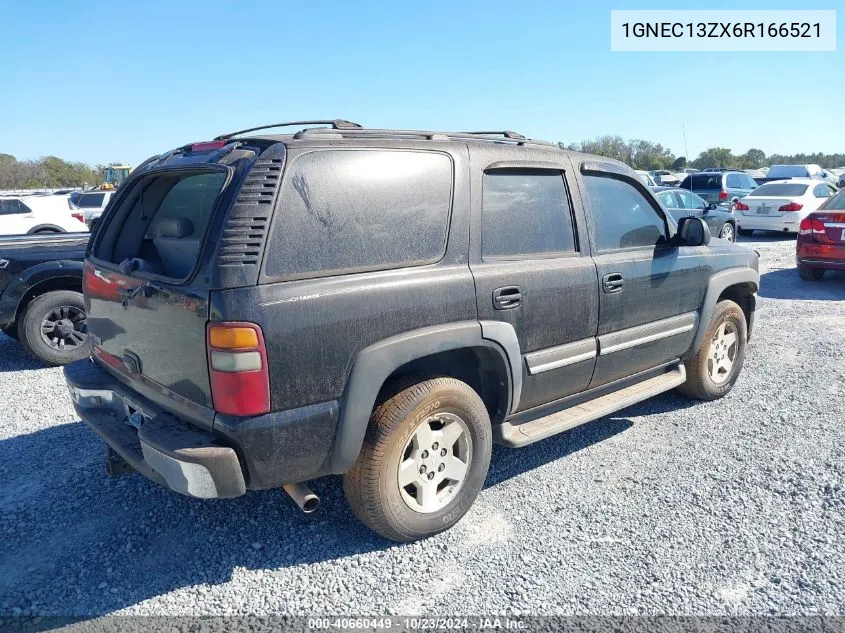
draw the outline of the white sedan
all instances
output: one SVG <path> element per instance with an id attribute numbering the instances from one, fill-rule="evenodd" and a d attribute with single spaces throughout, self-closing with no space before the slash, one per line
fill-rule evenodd
<path id="1" fill-rule="evenodd" d="M 67 196 L 35 196 L 0 196 L 0 235 L 15 235 L 49 233 L 80 232 L 87 232 L 88 228 L 83 221 L 82 213 L 73 211 L 69 208 Z"/>
<path id="2" fill-rule="evenodd" d="M 754 230 L 762 230 L 795 233 L 799 231 L 800 222 L 835 193 L 836 188 L 824 181 L 813 179 L 797 178 L 767 182 L 736 202 L 735 211 L 739 234 L 744 236 L 751 235 Z"/>

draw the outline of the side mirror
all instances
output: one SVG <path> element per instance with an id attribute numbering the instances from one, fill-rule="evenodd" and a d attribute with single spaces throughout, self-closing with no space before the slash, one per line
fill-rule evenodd
<path id="1" fill-rule="evenodd" d="M 680 245 L 691 246 L 703 246 L 709 244 L 711 237 L 709 227 L 703 219 L 696 217 L 685 217 L 680 220 L 677 233 Z"/>

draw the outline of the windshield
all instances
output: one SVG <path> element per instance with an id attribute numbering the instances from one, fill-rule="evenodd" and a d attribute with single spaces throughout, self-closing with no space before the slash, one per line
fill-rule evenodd
<path id="1" fill-rule="evenodd" d="M 756 197 L 767 196 L 790 197 L 798 197 L 803 195 L 807 191 L 808 185 L 803 184 L 781 183 L 770 183 L 762 185 L 753 191 L 749 196 Z"/>

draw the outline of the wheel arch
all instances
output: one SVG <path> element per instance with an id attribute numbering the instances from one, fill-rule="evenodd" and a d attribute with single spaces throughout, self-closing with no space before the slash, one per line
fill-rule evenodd
<path id="1" fill-rule="evenodd" d="M 727 299 L 735 301 L 742 309 L 745 315 L 748 336 L 750 340 L 756 306 L 756 293 L 759 289 L 759 272 L 751 268 L 736 268 L 721 271 L 713 275 L 708 282 L 703 301 L 699 313 L 698 325 L 696 333 L 687 356 L 695 354 L 701 346 L 710 323 L 710 317 L 714 308 L 719 301 Z"/>
<path id="2" fill-rule="evenodd" d="M 82 279 L 83 275 L 81 262 L 62 260 L 63 261 L 48 262 L 33 267 L 20 274 L 7 288 L 4 292 L 4 299 L 9 299 L 16 302 L 15 315 L 15 322 L 17 322 L 26 308 L 33 299 L 50 291 L 63 290 L 82 292 Z"/>
<path id="3" fill-rule="evenodd" d="M 361 350 L 356 356 L 340 402 L 340 413 L 331 457 L 329 472 L 344 473 L 354 466 L 361 448 L 371 413 L 379 398 L 398 381 L 411 377 L 422 380 L 437 376 L 450 376 L 464 381 L 477 390 L 488 409 L 493 423 L 500 421 L 518 405 L 521 389 L 521 358 L 515 332 L 510 324 L 496 322 L 492 327 L 483 327 L 487 322 L 464 321 L 413 330 L 381 341 Z"/>
<path id="4" fill-rule="evenodd" d="M 42 223 L 31 228 L 27 231 L 27 235 L 37 234 L 40 231 L 49 231 L 59 233 L 66 233 L 66 230 L 59 226 L 54 224 L 46 223 Z"/>

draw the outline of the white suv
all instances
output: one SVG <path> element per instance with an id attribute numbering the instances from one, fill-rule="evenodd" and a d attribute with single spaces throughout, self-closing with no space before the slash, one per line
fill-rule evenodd
<path id="1" fill-rule="evenodd" d="M 72 212 L 65 196 L 6 196 L 0 197 L 0 235 L 15 235 L 49 233 L 80 232 L 88 232 L 88 227 L 84 224 L 82 214 Z"/>

